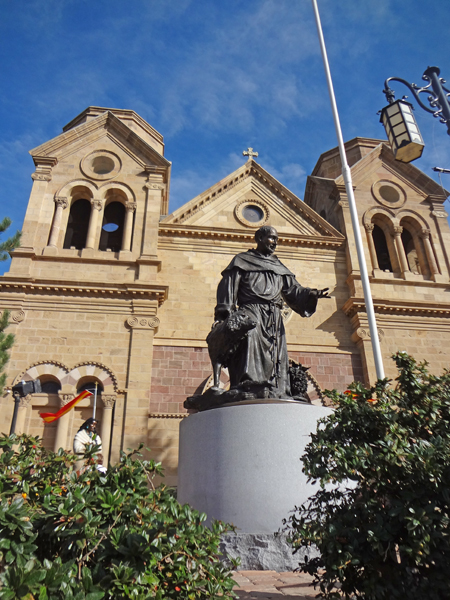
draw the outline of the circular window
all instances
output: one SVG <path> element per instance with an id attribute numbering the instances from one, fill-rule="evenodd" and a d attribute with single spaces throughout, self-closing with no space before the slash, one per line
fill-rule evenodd
<path id="1" fill-rule="evenodd" d="M 264 212 L 258 205 L 248 204 L 243 208 L 242 213 L 243 217 L 248 221 L 253 223 L 257 223 L 261 221 L 264 217 Z"/>
<path id="2" fill-rule="evenodd" d="M 236 219 L 247 227 L 260 227 L 266 223 L 269 218 L 269 210 L 265 203 L 264 203 L 259 200 L 244 200 L 236 205 L 235 212 Z"/>
<path id="3" fill-rule="evenodd" d="M 121 161 L 117 155 L 107 150 L 97 150 L 84 157 L 80 166 L 83 173 L 92 179 L 101 180 L 107 180 L 116 176 L 121 169 Z"/>
<path id="4" fill-rule="evenodd" d="M 400 200 L 400 195 L 397 189 L 392 186 L 383 185 L 379 187 L 379 192 L 382 198 L 388 202 L 393 203 L 398 202 L 399 198 Z"/>
<path id="5" fill-rule="evenodd" d="M 390 208 L 400 208 L 406 201 L 406 194 L 402 187 L 396 183 L 386 180 L 379 180 L 372 185 L 372 193 L 375 199 L 381 204 Z"/>
<path id="6" fill-rule="evenodd" d="M 114 168 L 114 161 L 108 156 L 97 156 L 92 160 L 91 167 L 95 174 L 102 175 L 109 174 Z"/>

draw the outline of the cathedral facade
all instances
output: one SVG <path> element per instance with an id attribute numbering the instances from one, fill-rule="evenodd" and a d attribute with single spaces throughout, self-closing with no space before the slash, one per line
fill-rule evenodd
<path id="1" fill-rule="evenodd" d="M 10 271 L 0 278 L 0 309 L 9 309 L 15 341 L 7 368 L 8 380 L 2 400 L 2 431 L 9 431 L 14 404 L 10 388 L 21 380 L 41 379 L 42 393 L 22 398 L 15 430 L 41 436 L 48 448 L 71 447 L 76 430 L 93 412 L 92 396 L 54 423 L 44 423 L 38 413 L 56 411 L 83 390 L 97 386 L 97 413 L 105 458 L 115 463 L 121 451 L 143 443 L 165 467 L 168 483 L 176 485 L 179 422 L 187 415 L 183 400 L 211 385 L 211 369 L 205 339 L 212 325 L 216 289 L 222 272 L 234 255 L 254 246 L 253 233 L 264 224 L 277 228 L 280 238 L 277 255 L 305 287 L 330 288 L 332 299 L 320 302 L 317 312 L 308 320 L 284 310 L 289 356 L 310 369 L 308 395 L 313 403 L 322 404 L 324 389 L 345 389 L 352 380 L 375 381 L 375 370 L 354 240 L 338 149 L 323 153 L 308 180 L 303 202 L 252 159 L 173 213 L 169 213 L 171 164 L 164 156 L 163 137 L 133 111 L 90 107 L 63 128 L 62 134 L 31 151 L 36 168 L 24 224 L 21 247 L 13 252 Z M 358 138 L 346 143 L 387 377 L 396 377 L 390 355 L 400 349 L 427 361 L 435 374 L 448 367 L 450 355 L 450 231 L 443 206 L 447 193 L 433 180 L 413 166 L 396 162 L 386 141 Z M 228 385 L 225 370 L 222 385 Z"/>

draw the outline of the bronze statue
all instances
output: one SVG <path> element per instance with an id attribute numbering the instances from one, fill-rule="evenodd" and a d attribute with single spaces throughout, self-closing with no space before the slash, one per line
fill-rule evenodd
<path id="1" fill-rule="evenodd" d="M 207 340 L 214 373 L 214 386 L 201 396 L 194 396 L 185 401 L 186 408 L 205 409 L 231 402 L 259 398 L 295 399 L 303 400 L 303 396 L 294 396 L 291 391 L 289 367 L 284 325 L 281 312 L 283 300 L 293 310 L 305 318 L 311 316 L 316 310 L 318 299 L 329 298 L 328 288 L 320 290 L 302 287 L 295 279 L 295 275 L 286 268 L 274 254 L 278 240 L 278 233 L 273 227 L 263 226 L 255 234 L 256 248 L 236 255 L 222 274 L 222 279 L 218 286 L 215 313 L 215 322 Z M 226 391 L 219 389 L 220 366 L 228 366 L 230 378 L 230 389 Z"/>

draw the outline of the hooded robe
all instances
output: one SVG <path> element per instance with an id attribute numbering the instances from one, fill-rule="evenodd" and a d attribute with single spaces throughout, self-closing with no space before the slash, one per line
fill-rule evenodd
<path id="1" fill-rule="evenodd" d="M 267 382 L 276 388 L 274 397 L 291 398 L 289 375 L 289 366 L 284 325 L 281 313 L 282 299 L 294 311 L 304 317 L 309 317 L 315 312 L 318 298 L 317 290 L 302 287 L 296 280 L 294 274 L 282 264 L 275 255 L 266 256 L 253 249 L 236 256 L 222 273 L 222 279 L 218 286 L 217 295 L 216 317 L 222 318 L 238 308 L 250 316 L 258 324 L 241 341 L 234 355 L 228 362 L 231 388 L 247 381 L 263 383 Z"/>

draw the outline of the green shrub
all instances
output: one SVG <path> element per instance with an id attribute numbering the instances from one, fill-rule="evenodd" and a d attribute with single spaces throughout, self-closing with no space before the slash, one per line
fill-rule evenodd
<path id="1" fill-rule="evenodd" d="M 205 517 L 186 505 L 182 506 L 175 499 L 172 491 L 163 486 L 154 487 L 152 480 L 155 474 L 162 475 L 161 465 L 145 461 L 137 451 L 122 455 L 119 465 L 110 468 L 104 476 L 95 467 L 92 449 L 86 453 L 88 469 L 79 476 L 73 471 L 74 456 L 61 450 L 56 454 L 43 448 L 38 439 L 23 435 L 0 438 L 0 593 L 0 599 L 73 600 L 167 599 L 172 598 L 192 600 L 212 598 L 233 598 L 231 572 L 218 561 L 219 536 L 228 527 L 216 521 L 209 530 L 201 524 Z"/>
<path id="2" fill-rule="evenodd" d="M 324 598 L 362 598 L 366 600 L 442 600 L 450 598 L 450 528 L 450 374 L 446 371 L 440 378 L 429 374 L 425 363 L 418 364 L 405 353 L 399 352 L 394 357 L 399 372 L 395 387 L 390 387 L 387 380 L 379 382 L 370 390 L 355 382 L 347 393 L 326 392 L 336 406 L 334 413 L 322 420 L 303 456 L 304 471 L 310 479 L 320 482 L 320 490 L 288 520 L 295 549 L 315 544 L 320 552 L 320 558 L 303 562 L 301 569 L 313 574 Z M 350 480 L 355 487 L 331 486 L 325 484 L 342 484 Z"/>

